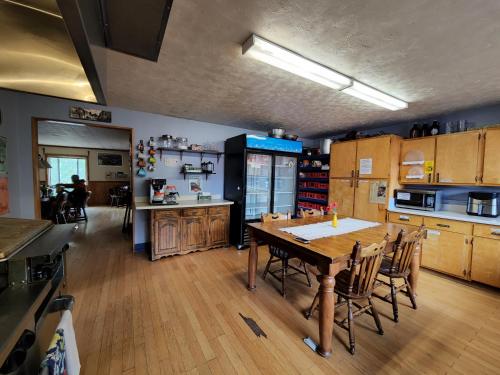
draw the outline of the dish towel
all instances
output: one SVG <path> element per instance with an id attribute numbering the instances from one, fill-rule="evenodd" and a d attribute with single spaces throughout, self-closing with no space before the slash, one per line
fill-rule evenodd
<path id="1" fill-rule="evenodd" d="M 380 225 L 380 223 L 349 218 L 341 219 L 339 219 L 337 227 L 333 227 L 331 220 L 324 222 L 300 226 L 281 228 L 280 230 L 291 234 L 297 237 L 303 238 L 307 240 L 313 240 L 325 237 L 336 236 L 369 228 Z"/>
<path id="2" fill-rule="evenodd" d="M 39 373 L 41 375 L 65 375 L 67 374 L 65 366 L 65 344 L 64 335 L 63 330 L 57 329 L 50 344 L 45 357 L 40 366 Z"/>
<path id="3" fill-rule="evenodd" d="M 74 328 L 72 320 L 72 314 L 70 310 L 65 310 L 59 323 L 57 330 L 62 330 L 64 335 L 65 348 L 66 352 L 65 361 L 65 365 L 68 375 L 79 375 L 81 366 L 80 364 L 79 357 L 76 340 Z"/>

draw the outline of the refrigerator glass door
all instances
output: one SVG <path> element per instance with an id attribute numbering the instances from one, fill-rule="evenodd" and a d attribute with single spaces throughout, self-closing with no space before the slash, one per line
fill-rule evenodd
<path id="1" fill-rule="evenodd" d="M 273 213 L 285 213 L 289 212 L 294 216 L 295 205 L 296 183 L 297 175 L 296 177 L 297 167 L 297 157 L 281 156 L 275 156 L 274 177 L 275 175 L 274 188 L 274 202 Z"/>
<path id="2" fill-rule="evenodd" d="M 248 153 L 247 158 L 246 189 L 246 197 L 245 220 L 260 219 L 262 213 L 270 213 L 271 189 L 272 161 L 272 155 L 254 154 Z"/>

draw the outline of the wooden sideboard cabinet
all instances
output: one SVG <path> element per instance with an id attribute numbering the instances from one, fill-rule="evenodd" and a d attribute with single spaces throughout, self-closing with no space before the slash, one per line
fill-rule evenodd
<path id="1" fill-rule="evenodd" d="M 152 241 L 151 252 L 151 259 L 153 260 L 172 255 L 188 253 L 194 251 L 206 250 L 217 247 L 227 246 L 229 237 L 229 206 L 217 206 L 215 207 L 191 208 L 179 208 L 159 209 L 151 210 L 151 237 Z"/>

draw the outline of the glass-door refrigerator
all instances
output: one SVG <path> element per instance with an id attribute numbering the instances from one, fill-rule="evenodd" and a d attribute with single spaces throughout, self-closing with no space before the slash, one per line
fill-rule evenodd
<path id="1" fill-rule="evenodd" d="M 302 151 L 302 142 L 261 136 L 243 134 L 226 140 L 225 145 L 224 174 L 224 198 L 235 203 L 231 205 L 230 232 L 230 242 L 239 249 L 243 248 L 249 244 L 248 232 L 246 228 L 246 223 L 259 221 L 262 214 L 271 213 L 287 213 L 296 214 L 297 206 L 297 191 L 298 157 Z"/>

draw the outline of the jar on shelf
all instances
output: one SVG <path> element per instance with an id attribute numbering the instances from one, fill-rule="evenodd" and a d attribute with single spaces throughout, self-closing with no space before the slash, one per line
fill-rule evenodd
<path id="1" fill-rule="evenodd" d="M 188 139 L 184 137 L 177 137 L 176 140 L 177 145 L 175 146 L 179 149 L 186 150 L 188 149 Z"/>
<path id="2" fill-rule="evenodd" d="M 175 146 L 175 141 L 172 135 L 163 135 L 161 139 L 162 141 L 162 147 L 169 148 L 174 148 Z"/>

